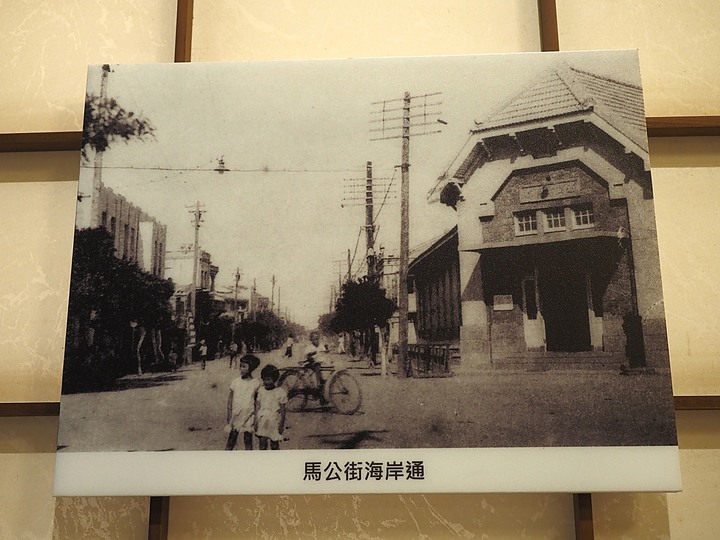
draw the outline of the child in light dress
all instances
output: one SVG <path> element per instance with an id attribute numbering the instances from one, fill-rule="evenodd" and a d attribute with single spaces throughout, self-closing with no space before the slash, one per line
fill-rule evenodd
<path id="1" fill-rule="evenodd" d="M 286 414 L 287 392 L 283 387 L 278 387 L 279 371 L 275 366 L 268 364 L 261 371 L 262 386 L 257 391 L 255 420 L 256 424 L 255 432 L 259 439 L 259 448 L 266 451 L 269 443 L 271 450 L 278 450 L 280 441 L 284 439 L 285 418 Z"/>
<path id="2" fill-rule="evenodd" d="M 260 361 L 257 357 L 250 355 L 244 355 L 239 362 L 240 377 L 236 378 L 231 382 L 227 405 L 227 430 L 229 434 L 225 450 L 234 450 L 240 432 L 242 432 L 245 449 L 252 450 L 255 419 L 256 397 L 261 384 L 260 380 L 252 378 L 252 373 L 258 366 Z"/>

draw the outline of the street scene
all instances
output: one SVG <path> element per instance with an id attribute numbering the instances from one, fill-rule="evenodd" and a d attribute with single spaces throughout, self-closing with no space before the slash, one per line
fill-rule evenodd
<path id="1" fill-rule="evenodd" d="M 610 445 L 639 444 L 636 435 L 637 418 L 649 418 L 648 445 L 665 431 L 665 437 L 673 436 L 664 418 L 669 412 L 659 396 L 665 391 L 662 377 L 650 375 L 625 376 L 598 370 L 576 373 L 531 370 L 494 370 L 462 377 L 412 380 L 381 376 L 378 369 L 344 355 L 332 353 L 327 359 L 338 369 L 348 369 L 359 381 L 362 391 L 362 405 L 354 415 L 341 415 L 330 406 L 311 400 L 303 411 L 289 412 L 281 449 L 435 448 L 593 445 L 601 437 Z M 199 365 L 185 366 L 176 372 L 126 376 L 118 382 L 118 391 L 64 396 L 62 406 L 67 421 L 62 422 L 59 439 L 60 451 L 117 451 L 224 450 L 226 443 L 226 403 L 230 381 L 239 374 L 229 367 L 229 357 L 209 362 L 205 371 Z M 294 365 L 277 352 L 261 354 L 262 364 Z M 577 385 L 566 385 L 568 375 L 577 379 Z M 259 448 L 255 437 L 253 449 Z M 623 395 L 632 395 L 630 402 Z"/>
<path id="2" fill-rule="evenodd" d="M 59 452 L 106 452 L 271 449 L 317 449 L 673 446 L 677 444 L 642 95 L 636 51 L 585 53 L 296 62 L 90 67 L 88 80 L 58 443 Z"/>

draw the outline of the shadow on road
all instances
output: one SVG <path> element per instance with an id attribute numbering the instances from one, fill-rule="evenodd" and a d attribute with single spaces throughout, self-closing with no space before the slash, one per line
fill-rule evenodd
<path id="1" fill-rule="evenodd" d="M 178 373 L 166 373 L 155 375 L 130 378 L 123 378 L 116 381 L 113 388 L 113 391 L 119 391 L 143 388 L 150 388 L 160 386 L 164 386 L 176 381 L 183 380 L 187 377 L 186 376 Z"/>
<path id="2" fill-rule="evenodd" d="M 368 431 L 364 430 L 363 431 L 344 433 L 324 434 L 313 435 L 307 438 L 314 438 L 319 439 L 323 445 L 328 445 L 340 449 L 358 449 L 364 441 L 371 441 L 378 442 L 383 440 L 375 434 L 382 434 L 389 433 L 389 430 Z"/>

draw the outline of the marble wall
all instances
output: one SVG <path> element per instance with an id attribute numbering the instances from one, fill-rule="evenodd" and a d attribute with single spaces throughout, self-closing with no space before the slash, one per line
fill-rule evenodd
<path id="1" fill-rule="evenodd" d="M 218 0 L 195 3 L 194 61 L 209 61 L 531 51 L 539 49 L 535 0 L 490 1 L 396 2 Z M 169 538 L 574 538 L 572 496 L 560 494 L 395 495 L 349 496 L 184 497 L 171 499 Z M 64 323 L 79 155 L 76 151 L 23 154 L 0 154 L 0 245 L 3 254 L 0 287 L 0 401 L 56 401 L 59 397 Z M 16 0 L 2 4 L 0 23 L 0 132 L 80 130 L 86 63 L 172 62 L 175 0 L 79 0 L 59 3 L 48 0 Z M 653 166 L 678 167 L 655 171 L 658 228 L 676 394 L 718 393 L 718 361 L 714 279 L 720 265 L 713 242 L 718 235 L 716 170 L 698 166 L 719 166 L 717 139 L 651 141 Z M 649 115 L 719 114 L 720 106 L 717 36 L 720 8 L 714 0 L 668 3 L 651 0 L 612 0 L 600 3 L 557 1 L 562 49 L 639 47 Z M 52 497 L 56 418 L 0 418 L 0 539 L 147 538 L 148 497 Z M 710 539 L 719 527 L 720 412 L 694 412 L 678 414 L 684 493 L 674 494 L 594 494 L 593 499 L 596 539 Z"/>

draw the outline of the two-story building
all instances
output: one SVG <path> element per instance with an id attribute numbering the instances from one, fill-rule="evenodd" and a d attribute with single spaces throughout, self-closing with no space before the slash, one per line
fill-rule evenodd
<path id="1" fill-rule="evenodd" d="M 457 210 L 458 227 L 416 260 L 412 271 L 418 299 L 419 332 L 444 340 L 458 330 L 462 362 L 465 367 L 492 365 L 535 358 L 544 362 L 667 367 L 668 353 L 642 93 L 640 88 L 623 82 L 561 65 L 547 73 L 483 123 L 477 124 L 460 165 L 442 189 L 441 201 Z M 444 253 L 457 243 L 457 257 Z M 460 301 L 459 311 L 452 300 Z"/>

